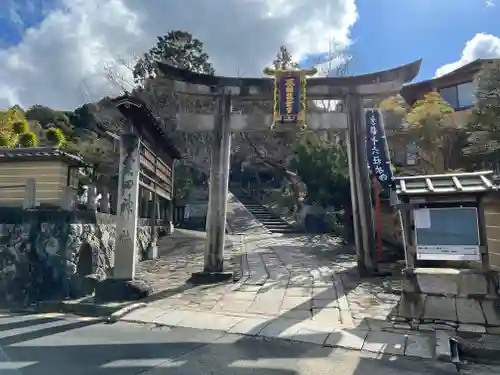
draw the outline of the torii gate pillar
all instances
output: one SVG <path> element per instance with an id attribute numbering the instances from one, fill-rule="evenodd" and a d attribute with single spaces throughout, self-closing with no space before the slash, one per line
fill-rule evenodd
<path id="1" fill-rule="evenodd" d="M 204 268 L 201 273 L 193 275 L 193 282 L 198 277 L 201 279 L 214 278 L 218 280 L 231 278 L 233 274 L 224 272 L 223 263 L 223 252 L 225 244 L 226 216 L 227 201 L 230 167 L 231 135 L 231 95 L 229 90 L 222 87 L 217 97 L 217 107 L 215 117 L 215 125 L 213 133 L 213 143 L 211 153 L 211 163 L 209 193 L 209 201 L 206 226 L 207 238 L 204 259 Z"/>

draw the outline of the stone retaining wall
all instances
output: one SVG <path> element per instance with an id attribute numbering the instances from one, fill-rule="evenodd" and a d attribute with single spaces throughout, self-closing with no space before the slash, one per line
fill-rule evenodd
<path id="1" fill-rule="evenodd" d="M 433 268 L 404 269 L 403 289 L 397 315 L 416 324 L 442 324 L 464 331 L 470 330 L 476 332 L 489 330 L 500 331 L 500 322 L 499 285 L 498 274 L 494 272 L 484 273 L 480 271 L 469 269 Z"/>
<path id="2" fill-rule="evenodd" d="M 86 277 L 101 279 L 110 275 L 114 264 L 114 255 L 116 231 L 114 215 L 80 211 L 74 212 L 67 212 L 56 210 L 34 210 L 26 211 L 16 208 L 0 208 L 0 304 L 8 307 L 60 296 L 77 295 L 81 293 L 82 280 Z M 139 260 L 143 259 L 151 240 L 151 222 L 146 219 L 140 219 L 137 241 Z"/>

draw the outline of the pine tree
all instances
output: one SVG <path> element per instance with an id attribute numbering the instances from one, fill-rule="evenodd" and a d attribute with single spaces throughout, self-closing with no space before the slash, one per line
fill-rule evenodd
<path id="1" fill-rule="evenodd" d="M 488 140 L 500 141 L 500 61 L 496 60 L 485 65 L 477 78 L 476 102 L 472 114 L 470 127 L 473 132 L 486 132 Z"/>
<path id="2" fill-rule="evenodd" d="M 275 59 L 272 64 L 274 69 L 286 70 L 289 69 L 297 69 L 299 68 L 299 64 L 293 60 L 292 54 L 289 51 L 287 47 L 283 45 L 284 46 L 281 46 L 277 54 Z"/>

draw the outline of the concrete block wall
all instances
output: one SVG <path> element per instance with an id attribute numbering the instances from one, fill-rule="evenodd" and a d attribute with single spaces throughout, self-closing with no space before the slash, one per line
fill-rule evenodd
<path id="1" fill-rule="evenodd" d="M 487 197 L 484 202 L 484 210 L 486 229 L 490 268 L 493 270 L 500 271 L 500 199 L 493 197 Z"/>

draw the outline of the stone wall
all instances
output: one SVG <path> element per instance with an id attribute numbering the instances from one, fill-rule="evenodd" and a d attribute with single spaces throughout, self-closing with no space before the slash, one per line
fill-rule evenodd
<path id="1" fill-rule="evenodd" d="M 69 212 L 54 210 L 36 210 L 24 211 L 19 208 L 0 208 L 0 305 L 8 306 L 28 304 L 35 301 L 64 296 L 75 296 L 83 293 L 82 289 L 85 279 L 102 279 L 111 275 L 114 262 L 114 255 L 116 231 L 115 223 L 116 217 L 112 215 L 81 211 Z M 137 242 L 138 248 L 138 261 L 143 259 L 151 240 L 151 222 L 146 219 L 140 219 Z"/>
<path id="2" fill-rule="evenodd" d="M 486 229 L 487 242 L 490 266 L 492 270 L 500 271 L 500 199 L 492 194 L 484 199 L 484 214 Z"/>
<path id="3" fill-rule="evenodd" d="M 402 318 L 415 324 L 432 324 L 456 328 L 460 331 L 472 330 L 476 332 L 484 332 L 488 330 L 499 332 L 500 323 L 499 294 L 498 290 L 499 284 L 498 274 L 494 271 L 486 272 L 470 269 L 434 268 L 418 268 L 416 269 L 405 269 L 403 273 L 403 280 L 402 297 L 398 307 L 397 315 Z"/>

